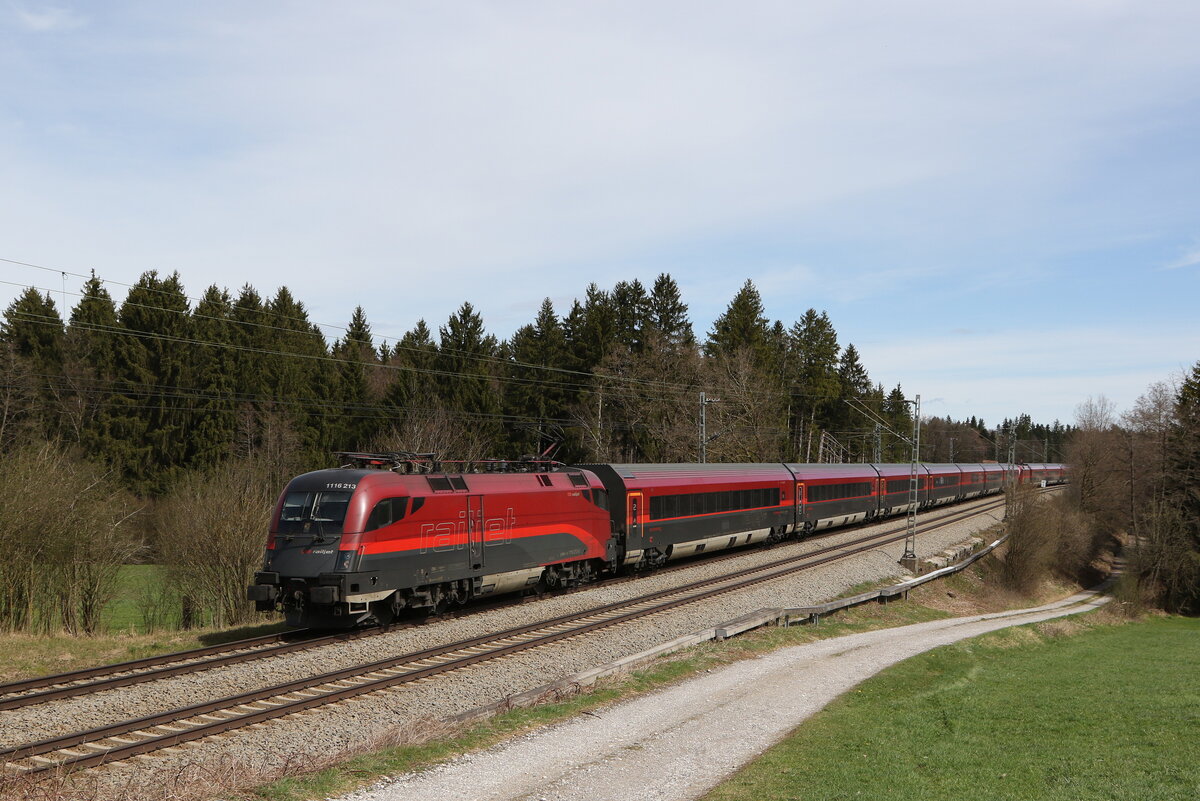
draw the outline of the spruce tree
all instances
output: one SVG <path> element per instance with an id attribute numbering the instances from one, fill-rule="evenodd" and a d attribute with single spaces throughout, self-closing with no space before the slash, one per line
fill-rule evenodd
<path id="1" fill-rule="evenodd" d="M 456 413 L 460 424 L 475 427 L 495 449 L 499 441 L 501 404 L 498 388 L 494 379 L 495 360 L 498 354 L 498 344 L 494 336 L 486 333 L 481 317 L 469 302 L 465 302 L 440 330 L 440 345 L 435 362 L 437 369 L 441 371 L 439 393 L 446 407 Z"/>
<path id="2" fill-rule="evenodd" d="M 32 392 L 38 400 L 35 408 L 25 410 L 22 415 L 32 422 L 36 419 L 44 435 L 48 437 L 58 436 L 61 417 L 64 388 L 62 378 L 62 353 L 64 330 L 62 319 L 49 293 L 44 295 L 29 287 L 9 305 L 0 326 L 0 341 L 8 347 L 14 375 L 20 374 L 26 391 Z"/>
<path id="3" fill-rule="evenodd" d="M 110 448 L 113 403 L 112 394 L 116 377 L 116 364 L 118 344 L 118 319 L 115 303 L 101 281 L 94 277 L 85 282 L 81 298 L 72 311 L 63 346 L 64 362 L 64 377 L 72 389 L 68 437 L 80 443 L 84 452 L 99 455 L 107 453 Z"/>
<path id="4" fill-rule="evenodd" d="M 271 325 L 260 294 L 254 287 L 246 283 L 241 289 L 233 305 L 231 316 L 234 323 L 233 343 L 238 347 L 236 359 L 236 384 L 241 394 L 252 400 L 243 407 L 257 411 L 262 411 L 270 407 L 268 356 L 267 352 L 272 344 Z"/>
<path id="5" fill-rule="evenodd" d="M 814 458 L 812 444 L 819 430 L 832 428 L 831 411 L 835 406 L 839 390 L 837 366 L 840 349 L 835 331 L 826 313 L 818 313 L 811 307 L 790 329 L 788 338 L 787 369 L 792 393 L 790 423 L 792 458 L 803 460 Z"/>
<path id="6" fill-rule="evenodd" d="M 384 395 L 385 401 L 396 409 L 392 414 L 404 416 L 410 413 L 409 408 L 429 403 L 436 394 L 437 381 L 430 371 L 436 369 L 437 346 L 425 321 L 421 319 L 397 343 L 393 350 L 389 382 Z"/>
<path id="7" fill-rule="evenodd" d="M 1179 528 L 1177 550 L 1180 555 L 1162 580 L 1166 587 L 1167 609 L 1193 615 L 1200 613 L 1200 362 L 1196 362 L 1179 387 L 1175 404 L 1175 419 L 1169 439 L 1167 492 L 1172 506 L 1178 510 L 1176 518 Z"/>
<path id="8" fill-rule="evenodd" d="M 593 283 L 587 286 L 583 305 L 576 301 L 564 325 L 568 346 L 572 356 L 572 368 L 584 372 L 592 372 L 612 349 L 615 343 L 615 313 L 610 295 Z"/>
<path id="9" fill-rule="evenodd" d="M 336 412 L 333 399 L 329 395 L 328 387 L 334 386 L 337 370 L 328 360 L 329 350 L 320 329 L 309 320 L 306 307 L 285 287 L 281 287 L 266 305 L 265 316 L 269 326 L 265 334 L 265 345 L 273 354 L 268 359 L 264 376 L 269 396 L 288 402 L 279 408 L 277 418 L 285 424 L 283 434 L 289 442 L 294 439 L 293 455 L 287 456 L 288 461 L 303 464 L 319 463 L 331 448 L 330 431 Z"/>
<path id="10" fill-rule="evenodd" d="M 130 290 L 119 310 L 119 323 L 124 332 L 117 344 L 116 381 L 110 443 L 112 457 L 136 492 L 161 494 L 178 474 L 186 459 L 186 429 L 191 424 L 194 401 L 187 393 L 187 367 L 192 357 L 191 346 L 185 341 L 189 334 L 189 304 L 177 272 L 161 279 L 156 271 L 148 271 Z"/>
<path id="11" fill-rule="evenodd" d="M 566 406 L 570 387 L 575 381 L 571 377 L 552 371 L 535 369 L 529 365 L 559 368 L 565 363 L 566 339 L 550 298 L 542 301 L 535 321 L 518 329 L 507 346 L 508 354 L 513 364 L 509 371 L 510 380 L 505 389 L 505 410 L 507 415 L 520 421 L 510 428 L 510 438 L 518 450 L 540 452 L 549 445 L 555 431 L 566 414 Z"/>
<path id="12" fill-rule="evenodd" d="M 33 288 L 28 288 L 7 307 L 3 321 L 0 325 L 0 340 L 13 346 L 18 356 L 29 361 L 31 367 L 46 376 L 53 376 L 62 365 L 62 345 L 65 332 L 61 316 L 49 292 L 43 295 Z"/>
<path id="13" fill-rule="evenodd" d="M 850 433 L 864 431 L 871 427 L 871 423 L 862 411 L 848 401 L 853 400 L 870 405 L 872 385 L 866 370 L 861 363 L 858 351 L 853 344 L 848 344 L 843 351 L 838 363 L 838 401 L 831 415 L 833 426 L 845 437 Z"/>
<path id="14" fill-rule="evenodd" d="M 838 376 L 841 387 L 842 397 L 855 398 L 864 398 L 871 389 L 871 383 L 867 372 L 861 361 L 857 348 L 852 344 L 848 344 L 842 354 L 838 364 Z"/>
<path id="15" fill-rule="evenodd" d="M 648 301 L 648 325 L 658 333 L 660 340 L 668 346 L 675 349 L 694 346 L 696 342 L 691 323 L 688 316 L 688 306 L 683 303 L 678 286 L 669 274 L 663 273 L 656 279 Z"/>
<path id="16" fill-rule="evenodd" d="M 378 393 L 372 391 L 371 381 L 376 378 L 375 369 L 378 364 L 378 353 L 374 346 L 371 330 L 362 307 L 358 306 L 354 311 L 344 336 L 333 345 L 332 352 L 338 363 L 337 396 L 340 406 L 338 421 L 335 431 L 335 446 L 341 450 L 353 450 L 363 448 L 379 427 L 380 421 L 375 402 Z"/>
<path id="17" fill-rule="evenodd" d="M 747 280 L 731 302 L 726 311 L 715 320 L 704 349 L 709 357 L 723 355 L 730 356 L 743 349 L 750 352 L 758 364 L 767 360 L 770 341 L 770 325 L 765 313 L 760 294 L 751 281 Z"/>
<path id="18" fill-rule="evenodd" d="M 237 354 L 229 346 L 233 344 L 235 333 L 232 318 L 232 298 L 228 292 L 213 285 L 207 289 L 193 312 L 191 328 L 193 338 L 200 344 L 194 349 L 191 364 L 192 384 L 197 391 L 191 425 L 187 429 L 189 443 L 188 466 L 203 469 L 210 468 L 230 454 L 233 444 L 236 422 L 235 387 L 234 383 Z"/>
<path id="19" fill-rule="evenodd" d="M 909 405 L 899 382 L 888 394 L 883 405 L 883 415 L 889 426 L 898 436 L 911 438 L 912 434 L 912 416 Z M 900 462 L 907 461 L 911 455 L 911 447 L 901 439 L 891 436 L 889 446 L 885 449 L 886 461 Z"/>
<path id="20" fill-rule="evenodd" d="M 649 297 L 640 281 L 636 279 L 631 282 L 617 282 L 609 296 L 612 315 L 614 343 L 630 352 L 640 352 L 643 346 L 646 330 L 649 320 Z"/>

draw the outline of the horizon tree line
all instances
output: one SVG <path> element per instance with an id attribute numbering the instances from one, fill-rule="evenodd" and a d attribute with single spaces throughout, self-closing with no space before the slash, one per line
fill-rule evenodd
<path id="1" fill-rule="evenodd" d="M 53 440 L 115 470 L 122 484 L 140 496 L 160 496 L 190 472 L 211 470 L 229 458 L 261 459 L 288 471 L 327 464 L 330 450 L 435 451 L 448 460 L 548 455 L 564 461 L 696 461 L 699 453 L 699 392 L 720 400 L 708 406 L 707 455 L 711 461 L 908 461 L 912 416 L 903 389 L 873 384 L 854 344 L 842 346 L 828 314 L 810 309 L 789 326 L 767 318 L 758 290 L 748 279 L 702 341 L 697 338 L 677 284 L 669 274 L 660 274 L 649 289 L 638 280 L 617 282 L 609 291 L 591 283 L 563 315 L 545 298 L 533 319 L 504 340 L 488 332 L 478 311 L 467 301 L 435 331 L 423 318 L 397 340 L 377 345 L 364 309 L 356 307 L 342 335 L 330 344 L 286 286 L 267 297 L 248 284 L 235 294 L 214 285 L 193 301 L 186 295 L 180 275 L 147 271 L 118 305 L 99 278 L 88 279 L 65 321 L 50 294 L 29 288 L 7 307 L 0 328 L 0 452 L 24 443 Z M 927 461 L 1005 459 L 998 442 L 1012 438 L 1024 444 L 1021 461 L 1036 461 L 1034 452 L 1059 452 L 1072 427 L 1035 424 L 1024 414 L 991 430 L 980 420 L 926 419 L 921 457 Z"/>

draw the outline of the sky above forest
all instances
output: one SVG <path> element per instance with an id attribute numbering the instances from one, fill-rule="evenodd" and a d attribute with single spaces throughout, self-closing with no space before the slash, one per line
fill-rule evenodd
<path id="1" fill-rule="evenodd" d="M 795 2 L 357 2 L 53 3 L 0 0 L 0 255 L 0 299 L 5 307 L 27 285 L 44 288 L 71 307 L 89 271 L 107 280 L 117 301 L 144 270 L 179 271 L 189 294 L 250 283 L 266 296 L 286 284 L 321 324 L 343 327 L 360 304 L 378 337 L 398 338 L 422 317 L 436 330 L 465 300 L 479 309 L 489 330 L 503 338 L 533 318 L 544 296 L 564 315 L 587 285 L 674 275 L 701 338 L 747 278 L 761 290 L 768 316 L 789 325 L 809 307 L 827 311 L 843 344 L 855 343 L 873 380 L 921 396 L 926 415 L 1071 421 L 1079 401 L 1102 394 L 1127 409 L 1147 386 L 1200 360 L 1200 45 L 1200 2 L 1084 0 L 811 3 Z"/>

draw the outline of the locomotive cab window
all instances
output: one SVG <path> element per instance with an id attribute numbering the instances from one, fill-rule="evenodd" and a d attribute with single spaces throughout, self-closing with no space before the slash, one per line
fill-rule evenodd
<path id="1" fill-rule="evenodd" d="M 352 492 L 336 491 L 334 492 L 289 492 L 285 498 L 279 521 L 279 532 L 283 534 L 325 534 L 340 533 Z"/>
<path id="2" fill-rule="evenodd" d="M 379 501 L 373 509 L 368 519 L 364 531 L 373 531 L 398 521 L 404 517 L 407 507 L 408 497 L 390 498 Z"/>

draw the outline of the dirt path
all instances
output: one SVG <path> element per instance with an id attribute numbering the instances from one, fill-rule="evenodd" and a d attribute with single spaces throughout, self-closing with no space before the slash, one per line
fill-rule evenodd
<path id="1" fill-rule="evenodd" d="M 342 801 L 405 801 L 412 799 L 591 801 L 682 801 L 700 796 L 774 743 L 838 695 L 886 667 L 927 650 L 987 632 L 1094 609 L 1108 599 L 1089 592 L 1037 608 L 935 621 L 851 635 L 783 649 L 756 659 L 739 662 L 672 687 L 601 711 L 597 716 L 582 716 L 428 771 L 407 775 L 348 797 Z"/>

